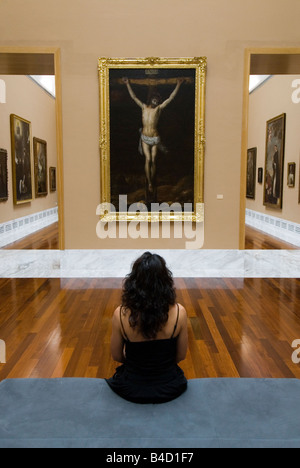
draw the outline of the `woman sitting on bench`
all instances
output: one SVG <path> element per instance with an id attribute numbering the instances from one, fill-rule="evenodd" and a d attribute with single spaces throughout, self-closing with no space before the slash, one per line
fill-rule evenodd
<path id="1" fill-rule="evenodd" d="M 124 281 L 121 306 L 114 312 L 112 324 L 111 351 L 113 359 L 123 364 L 117 368 L 113 377 L 106 380 L 111 389 L 124 399 L 138 403 L 163 403 L 179 397 L 187 388 L 187 381 L 178 363 L 185 359 L 188 345 L 187 316 L 185 308 L 176 302 L 176 294 L 172 274 L 167 267 L 164 259 L 158 255 L 147 252 L 135 261 L 131 272 Z"/>

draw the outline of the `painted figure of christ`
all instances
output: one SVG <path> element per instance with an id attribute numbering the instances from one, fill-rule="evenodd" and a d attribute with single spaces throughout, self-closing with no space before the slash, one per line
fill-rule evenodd
<path id="1" fill-rule="evenodd" d="M 176 87 L 168 98 L 163 103 L 160 96 L 156 91 L 151 94 L 147 103 L 143 103 L 135 94 L 131 86 L 129 79 L 126 76 L 123 80 L 127 87 L 129 94 L 133 100 L 142 110 L 142 121 L 141 140 L 140 144 L 145 160 L 145 172 L 147 187 L 147 191 L 151 194 L 156 193 L 156 186 L 155 182 L 156 176 L 156 160 L 158 152 L 161 146 L 161 140 L 158 129 L 158 124 L 161 113 L 176 96 L 180 87 L 184 80 L 183 78 L 178 79 Z"/>

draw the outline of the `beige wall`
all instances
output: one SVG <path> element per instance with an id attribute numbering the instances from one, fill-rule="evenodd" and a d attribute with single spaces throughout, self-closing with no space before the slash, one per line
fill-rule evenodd
<path id="1" fill-rule="evenodd" d="M 50 166 L 57 167 L 56 144 L 55 100 L 50 96 L 34 82 L 26 76 L 0 75 L 0 79 L 4 80 L 6 85 L 6 103 L 0 104 L 0 146 L 8 151 L 8 181 L 9 197 L 8 201 L 0 203 L 0 223 L 5 222 L 35 213 L 57 206 L 57 192 L 51 193 L 48 186 L 48 195 L 45 197 L 33 198 L 32 202 L 19 205 L 14 205 L 13 200 L 12 175 L 11 150 L 10 123 L 10 114 L 15 114 L 31 122 L 32 137 L 37 137 L 47 142 L 47 150 L 48 170 Z M 33 180 L 33 195 L 34 193 L 34 178 Z"/>
<path id="2" fill-rule="evenodd" d="M 99 139 L 99 118 L 97 60 L 99 56 L 116 57 L 140 57 L 157 56 L 168 57 L 207 56 L 208 65 L 206 101 L 206 137 L 207 141 L 205 167 L 205 248 L 230 249 L 239 247 L 240 174 L 244 52 L 246 47 L 300 47 L 299 24 L 300 0 L 275 1 L 271 0 L 146 0 L 54 0 L 48 3 L 37 0 L 3 0 L 0 5 L 1 29 L 0 46 L 25 46 L 60 47 L 62 55 L 62 90 L 65 208 L 65 232 L 66 248 L 148 248 L 157 247 L 157 241 L 114 242 L 98 240 L 96 236 L 96 208 L 99 202 L 100 167 L 98 143 Z M 184 247 L 182 242 L 173 243 L 162 239 L 158 246 L 163 248 Z M 217 200 L 217 194 L 223 194 L 223 200 Z"/>
<path id="3" fill-rule="evenodd" d="M 300 143 L 300 103 L 294 103 L 292 100 L 292 95 L 295 90 L 292 86 L 293 80 L 300 80 L 300 75 L 275 75 L 268 80 L 251 94 L 249 100 L 248 148 L 257 147 L 257 167 L 265 167 L 266 122 L 266 121 L 286 112 L 286 128 L 285 151 L 283 183 L 283 205 L 282 210 L 273 209 L 263 205 L 263 184 L 258 184 L 256 179 L 256 193 L 255 200 L 247 199 L 246 208 L 288 220 L 296 223 L 300 223 L 300 204 L 298 203 L 299 183 Z M 287 187 L 287 167 L 290 162 L 296 162 L 296 183 L 294 188 Z"/>

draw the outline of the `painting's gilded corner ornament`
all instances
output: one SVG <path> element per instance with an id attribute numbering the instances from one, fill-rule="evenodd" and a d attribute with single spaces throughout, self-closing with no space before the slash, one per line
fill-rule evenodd
<path id="1" fill-rule="evenodd" d="M 146 61 L 150 66 L 154 66 L 161 63 L 161 59 L 158 57 L 148 57 L 147 56 Z"/>

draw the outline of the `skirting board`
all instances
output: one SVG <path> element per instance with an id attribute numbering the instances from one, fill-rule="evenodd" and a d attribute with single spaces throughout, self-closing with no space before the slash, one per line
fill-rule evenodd
<path id="1" fill-rule="evenodd" d="M 19 218 L 0 224 L 0 248 L 4 247 L 9 244 L 17 241 L 28 235 L 29 235 L 54 223 L 58 221 L 58 208 L 54 207 L 43 211 Z"/>
<path id="2" fill-rule="evenodd" d="M 290 221 L 266 214 L 254 211 L 250 209 L 246 209 L 246 224 L 252 227 L 262 231 L 268 234 L 278 238 L 284 241 L 300 247 L 300 224 L 295 223 Z"/>

